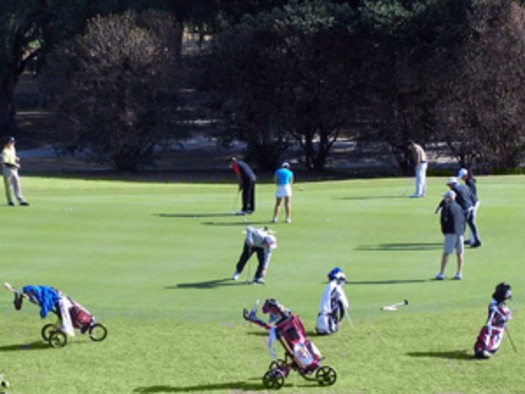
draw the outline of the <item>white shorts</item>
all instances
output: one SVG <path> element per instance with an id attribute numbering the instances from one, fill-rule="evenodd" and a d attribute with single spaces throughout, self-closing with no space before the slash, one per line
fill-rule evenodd
<path id="1" fill-rule="evenodd" d="M 464 238 L 463 234 L 454 234 L 447 233 L 445 236 L 443 252 L 448 254 L 452 254 L 455 248 L 457 254 L 461 254 L 464 252 L 464 248 L 463 241 L 464 243 Z"/>
<path id="2" fill-rule="evenodd" d="M 290 184 L 286 184 L 288 185 L 278 185 L 277 188 L 275 195 L 277 199 L 278 198 L 291 197 L 292 195 L 292 189 Z"/>

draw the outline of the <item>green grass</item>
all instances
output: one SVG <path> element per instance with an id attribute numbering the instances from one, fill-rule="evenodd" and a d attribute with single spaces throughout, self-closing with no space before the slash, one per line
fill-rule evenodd
<path id="1" fill-rule="evenodd" d="M 235 184 L 144 183 L 23 177 L 23 187 L 32 207 L 0 207 L 3 254 L 0 279 L 19 287 L 29 284 L 55 285 L 87 307 L 110 331 L 106 341 L 96 344 L 84 336 L 73 337 L 64 349 L 51 349 L 39 339 L 42 322 L 36 306 L 27 303 L 19 313 L 12 308 L 12 296 L 7 292 L 0 293 L 0 369 L 11 383 L 10 393 L 161 393 L 191 392 L 230 393 L 264 391 L 260 381 L 270 361 L 264 345 L 266 338 L 264 331 L 243 321 L 240 313 L 257 299 L 276 298 L 301 317 L 314 342 L 338 374 L 337 383 L 325 389 L 292 373 L 282 391 L 293 393 L 458 393 L 516 393 L 524 390 L 522 354 L 514 352 L 507 337 L 493 360 L 477 362 L 471 358 L 473 342 L 485 319 L 486 307 L 497 282 L 510 281 L 515 298 L 509 304 L 515 315 L 509 327 L 519 353 L 525 350 L 525 323 L 521 315 L 525 274 L 521 225 L 525 222 L 523 203 L 525 187 L 522 176 L 479 177 L 480 209 L 477 217 L 484 245 L 480 249 L 466 249 L 464 281 L 432 281 L 438 270 L 442 246 L 438 215 L 433 212 L 446 188 L 444 178 L 429 179 L 429 195 L 423 199 L 408 199 L 407 179 L 386 179 L 299 183 L 294 186 L 293 223 L 271 225 L 277 232 L 278 244 L 268 272 L 266 286 L 249 286 L 229 280 L 241 250 L 245 225 L 267 226 L 274 205 L 273 185 L 257 185 L 257 212 L 246 218 L 228 214 L 235 197 Z M 345 321 L 339 334 L 319 338 L 312 333 L 328 271 L 335 266 L 342 266 L 350 282 L 346 287 L 354 329 Z M 380 306 L 408 299 L 410 304 L 395 312 L 380 312 Z M 454 275 L 455 260 L 451 256 L 446 277 Z M 256 263 L 255 256 L 250 264 L 253 273 Z"/>

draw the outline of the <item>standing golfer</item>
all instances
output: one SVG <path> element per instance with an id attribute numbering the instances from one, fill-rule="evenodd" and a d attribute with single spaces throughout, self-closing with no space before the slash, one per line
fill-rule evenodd
<path id="1" fill-rule="evenodd" d="M 418 198 L 426 196 L 426 183 L 427 161 L 427 157 L 425 152 L 421 146 L 413 141 L 409 141 L 407 145 L 408 150 L 412 155 L 412 159 L 415 169 L 416 185 L 416 189 L 415 193 L 410 196 L 413 198 Z"/>
<path id="2" fill-rule="evenodd" d="M 267 228 L 257 229 L 248 225 L 246 229 L 246 236 L 242 253 L 236 266 L 232 279 L 237 281 L 245 266 L 253 253 L 257 253 L 258 263 L 258 267 L 253 279 L 253 284 L 264 284 L 264 279 L 271 258 L 272 250 L 277 247 L 277 241 L 274 235 L 271 235 Z"/>
<path id="3" fill-rule="evenodd" d="M 20 158 L 16 155 L 15 144 L 15 140 L 13 137 L 9 137 L 2 151 L 3 175 L 6 199 L 9 206 L 14 206 L 11 190 L 12 189 L 15 196 L 21 206 L 28 206 L 29 204 L 25 200 L 23 196 L 20 179 L 18 174 L 18 170 L 20 167 Z"/>
<path id="4" fill-rule="evenodd" d="M 456 201 L 456 193 L 449 189 L 444 195 L 444 204 L 441 213 L 441 229 L 444 236 L 444 245 L 441 263 L 440 272 L 436 275 L 435 280 L 444 280 L 444 272 L 447 264 L 448 256 L 456 250 L 457 260 L 457 271 L 453 279 L 462 280 L 462 271 L 464 260 L 464 246 L 463 246 L 465 227 L 465 218 L 462 207 Z"/>
<path id="5" fill-rule="evenodd" d="M 276 201 L 274 209 L 274 214 L 272 222 L 276 224 L 282 200 L 284 199 L 285 211 L 286 218 L 285 219 L 285 223 L 291 223 L 291 208 L 292 184 L 294 180 L 294 174 L 290 169 L 290 165 L 288 162 L 284 162 L 281 167 L 275 173 L 274 177 L 276 182 L 277 188 L 275 196 L 276 196 Z"/>
<path id="6" fill-rule="evenodd" d="M 243 161 L 239 160 L 232 156 L 230 166 L 236 174 L 238 179 L 238 187 L 239 193 L 242 189 L 242 210 L 236 213 L 239 215 L 252 214 L 255 210 L 255 189 L 256 177 L 250 166 Z"/>
<path id="7" fill-rule="evenodd" d="M 473 176 L 472 172 L 464 168 L 461 168 L 458 173 L 457 178 L 464 180 L 465 184 L 470 190 L 473 203 L 474 204 L 471 211 L 471 218 L 470 222 L 472 222 L 474 227 L 476 228 L 478 241 L 480 242 L 479 245 L 481 245 L 481 241 L 479 239 L 479 231 L 477 228 L 476 219 L 477 213 L 480 203 L 477 194 L 476 180 Z M 465 240 L 465 244 L 475 245 L 476 239 L 471 227 L 469 238 Z"/>
<path id="8" fill-rule="evenodd" d="M 472 234 L 474 241 L 471 245 L 472 249 L 481 246 L 481 242 L 475 220 L 474 210 L 476 205 L 477 199 L 473 194 L 471 190 L 468 186 L 459 184 L 457 178 L 453 177 L 449 177 L 447 181 L 447 186 L 456 193 L 456 200 L 459 205 L 463 208 L 464 215 Z"/>

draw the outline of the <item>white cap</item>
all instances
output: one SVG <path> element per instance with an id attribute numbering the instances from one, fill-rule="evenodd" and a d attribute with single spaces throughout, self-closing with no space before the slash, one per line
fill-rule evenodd
<path id="1" fill-rule="evenodd" d="M 456 196 L 456 193 L 452 190 L 450 190 L 444 193 L 443 194 L 444 198 L 452 198 L 450 199 L 455 200 Z"/>
<path id="2" fill-rule="evenodd" d="M 461 179 L 468 174 L 468 170 L 464 168 L 461 168 L 458 173 L 456 177 Z"/>
<path id="3" fill-rule="evenodd" d="M 271 250 L 275 249 L 277 246 L 277 241 L 274 235 L 269 235 L 265 237 L 265 242 Z"/>
<path id="4" fill-rule="evenodd" d="M 290 166 L 291 165 L 287 162 L 283 162 L 281 166 L 281 167 L 285 168 L 289 168 Z"/>
<path id="5" fill-rule="evenodd" d="M 458 182 L 457 178 L 455 177 L 449 177 L 446 184 L 448 185 L 453 184 L 457 184 Z"/>

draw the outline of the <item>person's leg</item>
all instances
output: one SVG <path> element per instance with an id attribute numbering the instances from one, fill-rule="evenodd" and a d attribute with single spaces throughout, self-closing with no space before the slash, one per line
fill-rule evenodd
<path id="1" fill-rule="evenodd" d="M 263 279 L 266 273 L 265 260 L 266 260 L 264 248 L 256 248 L 257 255 L 258 261 L 258 265 L 257 270 L 254 277 L 254 280 L 261 279 Z"/>
<path id="2" fill-rule="evenodd" d="M 477 226 L 475 220 L 475 211 L 471 210 L 467 216 L 467 220 L 468 226 L 470 229 L 472 236 L 474 240 L 472 244 L 472 247 L 477 247 L 481 245 L 481 240 L 480 240 L 478 231 Z"/>
<path id="3" fill-rule="evenodd" d="M 14 194 L 20 204 L 25 202 L 24 198 L 22 194 L 22 189 L 20 179 L 17 170 L 13 170 L 12 173 L 11 180 Z"/>
<path id="4" fill-rule="evenodd" d="M 249 202 L 250 206 L 249 211 L 255 212 L 255 181 L 252 182 L 250 182 L 250 193 Z"/>
<path id="5" fill-rule="evenodd" d="M 457 253 L 457 268 L 456 279 L 461 279 L 462 277 L 462 272 L 464 261 L 464 254 L 462 253 Z"/>
<path id="6" fill-rule="evenodd" d="M 448 259 L 448 253 L 444 252 L 442 255 L 440 267 L 440 273 L 438 274 L 444 275 L 444 274 Z"/>
<path id="7" fill-rule="evenodd" d="M 242 273 L 243 270 L 246 264 L 253 253 L 253 248 L 250 248 L 248 244 L 245 241 L 243 249 L 238 262 L 236 265 L 236 273 L 238 274 Z"/>
<path id="8" fill-rule="evenodd" d="M 457 271 L 454 277 L 454 279 L 459 280 L 463 279 L 462 278 L 462 273 L 464 258 L 464 236 L 462 235 L 457 235 L 455 246 L 457 259 Z"/>
<path id="9" fill-rule="evenodd" d="M 285 206 L 286 220 L 289 221 L 291 220 L 291 198 L 290 196 L 286 196 L 284 199 L 285 203 Z"/>
<path id="10" fill-rule="evenodd" d="M 425 196 L 426 194 L 426 181 L 427 163 L 421 163 L 421 196 Z"/>
<path id="11" fill-rule="evenodd" d="M 278 212 L 279 214 L 280 207 L 282 200 L 282 198 L 278 197 L 276 197 L 276 201 L 275 205 L 274 210 L 273 222 L 277 222 Z"/>
<path id="12" fill-rule="evenodd" d="M 8 204 L 12 205 L 13 203 L 11 192 L 11 180 L 10 182 L 11 174 L 11 170 L 5 166 L 4 166 L 3 170 L 3 174 L 5 193 L 6 199 L 8 203 Z"/>
<path id="13" fill-rule="evenodd" d="M 247 212 L 249 208 L 250 194 L 250 190 L 249 186 L 246 181 L 243 181 L 242 190 L 242 206 L 241 211 L 243 212 Z"/>

